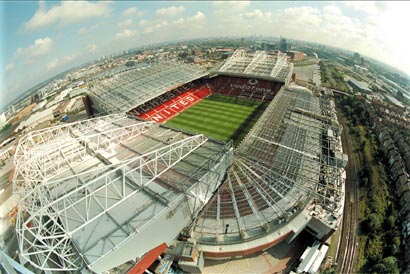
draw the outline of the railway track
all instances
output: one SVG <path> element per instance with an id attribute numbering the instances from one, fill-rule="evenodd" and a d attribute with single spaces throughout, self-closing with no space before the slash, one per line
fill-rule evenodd
<path id="1" fill-rule="evenodd" d="M 337 273 L 353 273 L 355 266 L 355 261 L 357 245 L 358 206 L 358 187 L 357 166 L 355 154 L 353 151 L 351 140 L 346 123 L 345 118 L 338 113 L 339 120 L 343 126 L 342 141 L 344 151 L 348 156 L 348 163 L 346 169 L 345 196 L 345 201 L 344 212 L 340 242 L 338 251 L 336 255 L 337 269 Z"/>

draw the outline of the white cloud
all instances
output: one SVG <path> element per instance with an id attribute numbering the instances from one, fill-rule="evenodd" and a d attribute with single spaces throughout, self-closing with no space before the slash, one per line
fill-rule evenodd
<path id="1" fill-rule="evenodd" d="M 386 3 L 381 2 L 363 1 L 342 1 L 341 4 L 346 7 L 353 10 L 363 12 L 369 14 L 377 14 L 381 12 L 385 9 Z"/>
<path id="2" fill-rule="evenodd" d="M 187 20 L 188 22 L 193 21 L 200 21 L 204 20 L 206 16 L 205 15 L 205 14 L 199 11 L 193 16 L 188 18 Z"/>
<path id="3" fill-rule="evenodd" d="M 133 22 L 132 19 L 127 19 L 123 21 L 122 20 L 119 24 L 118 22 L 118 27 L 122 28 L 126 28 L 130 26 L 130 24 L 131 26 Z"/>
<path id="4" fill-rule="evenodd" d="M 59 63 L 59 59 L 57 58 L 55 58 L 55 59 L 49 62 L 46 67 L 47 67 L 47 71 L 49 71 L 57 67 L 58 63 Z"/>
<path id="5" fill-rule="evenodd" d="M 89 52 L 90 53 L 95 51 L 96 49 L 96 45 L 94 44 L 89 44 L 89 46 L 88 44 L 86 48 L 87 52 Z"/>
<path id="6" fill-rule="evenodd" d="M 185 11 L 185 8 L 182 6 L 177 6 L 179 7 L 174 6 L 170 6 L 172 7 L 162 8 L 157 10 L 156 13 L 157 16 L 168 17 L 176 16 L 177 15 Z"/>
<path id="7" fill-rule="evenodd" d="M 277 16 L 274 16 L 274 18 L 277 22 L 284 21 L 284 28 L 288 27 L 292 27 L 292 26 L 296 28 L 296 30 L 301 27 L 306 28 L 319 27 L 322 22 L 321 15 L 318 9 L 306 6 L 296 7 L 287 8 L 279 12 Z"/>
<path id="8" fill-rule="evenodd" d="M 116 34 L 115 38 L 118 39 L 131 38 L 135 36 L 136 36 L 137 32 L 138 31 L 134 30 L 125 29 L 120 32 Z"/>
<path id="9" fill-rule="evenodd" d="M 143 16 L 144 14 L 144 12 L 143 11 L 139 11 L 138 8 L 134 7 L 131 7 L 122 12 L 122 16 L 126 16 L 124 17 L 131 16 Z"/>
<path id="10" fill-rule="evenodd" d="M 206 17 L 205 14 L 199 11 L 194 15 L 190 17 L 186 18 L 184 18 L 180 17 L 179 19 L 172 21 L 170 25 L 178 26 L 187 28 L 192 27 L 196 27 L 200 24 L 205 22 Z M 167 25 L 162 25 L 165 26 Z"/>
<path id="11" fill-rule="evenodd" d="M 76 58 L 74 54 L 71 55 L 63 57 L 63 60 L 66 62 L 70 62 L 74 60 Z"/>
<path id="12" fill-rule="evenodd" d="M 42 27 L 50 26 L 56 24 L 62 25 L 80 22 L 88 19 L 93 17 L 97 17 L 108 16 L 110 13 L 109 2 L 102 1 L 100 2 L 76 1 L 63 1 L 59 4 L 47 9 L 44 2 L 40 0 L 39 7 L 34 15 L 25 25 L 27 30 L 31 30 Z"/>
<path id="13" fill-rule="evenodd" d="M 212 32 L 225 35 L 239 35 L 250 34 L 250 32 L 254 32 L 260 30 L 254 28 L 263 20 L 258 20 L 261 19 L 254 16 L 269 14 L 269 12 L 262 12 L 260 9 L 250 10 L 251 1 L 212 1 L 213 13 L 213 19 L 214 29 Z M 247 19 L 251 19 L 253 18 L 256 20 L 245 20 Z M 229 28 L 231 31 L 227 31 Z"/>
<path id="14" fill-rule="evenodd" d="M 106 22 L 103 22 L 101 21 L 91 26 L 87 27 L 83 27 L 77 32 L 81 35 L 84 35 L 90 33 L 94 33 L 96 32 L 98 28 L 100 28 L 104 25 L 106 25 Z"/>
<path id="15" fill-rule="evenodd" d="M 335 6 L 329 6 L 331 5 L 323 7 L 323 11 L 326 13 L 330 14 L 341 15 L 342 13 L 341 9 L 339 7 Z"/>
<path id="16" fill-rule="evenodd" d="M 164 27 L 168 25 L 168 22 L 164 20 L 149 26 L 144 29 L 144 33 L 151 33 Z"/>
<path id="17" fill-rule="evenodd" d="M 178 17 L 172 20 L 162 20 L 158 18 L 152 21 L 144 22 L 144 28 L 142 34 L 142 40 L 148 43 L 154 43 L 162 41 L 168 41 L 174 39 L 188 39 L 209 36 L 209 27 L 213 22 L 208 22 L 208 17 L 202 11 L 197 11 L 197 12 L 188 16 L 184 16 Z"/>
<path id="18" fill-rule="evenodd" d="M 14 63 L 10 63 L 6 65 L 5 69 L 5 73 L 7 73 L 14 69 L 15 66 Z"/>
<path id="19" fill-rule="evenodd" d="M 212 4 L 215 14 L 219 14 L 236 13 L 240 12 L 244 10 L 250 5 L 250 1 L 213 1 Z"/>
<path id="20" fill-rule="evenodd" d="M 51 50 L 52 43 L 52 39 L 48 37 L 44 37 L 46 38 L 40 38 L 35 40 L 33 44 L 25 48 L 18 48 L 16 51 L 15 55 L 19 57 L 25 57 L 29 59 L 32 59 L 46 54 L 50 52 Z"/>
<path id="21" fill-rule="evenodd" d="M 170 24 L 177 25 L 181 25 L 185 24 L 186 21 L 187 20 L 181 17 L 179 19 L 172 21 L 172 23 Z"/>
<path id="22" fill-rule="evenodd" d="M 250 12 L 247 12 L 243 14 L 245 18 L 250 19 L 261 19 L 265 17 L 269 17 L 273 14 L 270 12 L 262 12 L 261 10 L 257 9 L 254 10 Z"/>
<path id="23" fill-rule="evenodd" d="M 304 40 L 357 51 L 366 56 L 381 60 L 389 64 L 400 68 L 410 73 L 410 58 L 403 58 L 402 53 L 407 51 L 406 49 L 410 43 L 410 37 L 403 34 L 403 27 L 410 25 L 410 17 L 407 12 L 410 8 L 410 3 L 406 2 L 402 3 L 346 2 L 326 6 L 320 9 L 307 6 L 301 7 L 291 7 L 275 11 L 271 16 L 262 16 L 262 11 L 244 12 L 242 18 L 260 18 L 252 21 L 254 25 L 246 24 L 237 17 L 227 17 L 230 21 L 224 26 L 237 35 L 241 27 L 243 35 L 250 34 L 256 30 L 261 34 L 270 35 L 280 35 L 290 38 Z M 352 10 L 364 12 L 364 16 L 349 17 L 345 11 Z M 255 25 L 259 21 L 258 29 Z M 238 26 L 234 26 L 236 21 Z"/>
<path id="24" fill-rule="evenodd" d="M 378 40 L 370 46 L 369 44 L 369 49 L 373 51 L 378 50 L 379 58 L 385 58 L 391 66 L 399 66 L 410 75 L 410 58 L 405 57 L 404 53 L 408 51 L 408 46 L 410 43 L 410 36 L 405 34 L 407 26 L 410 26 L 410 18 L 408 12 L 410 9 L 410 2 L 396 2 L 392 3 L 386 2 L 383 11 L 378 13 L 378 15 L 374 17 L 371 23 L 367 26 L 371 35 Z"/>

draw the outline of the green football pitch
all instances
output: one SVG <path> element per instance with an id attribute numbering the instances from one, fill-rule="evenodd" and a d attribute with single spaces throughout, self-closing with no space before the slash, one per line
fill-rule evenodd
<path id="1" fill-rule="evenodd" d="M 250 100 L 213 94 L 178 115 L 165 124 L 175 128 L 181 129 L 194 134 L 201 133 L 208 137 L 224 141 L 234 140 L 234 145 L 238 144 L 253 125 L 268 104 Z"/>

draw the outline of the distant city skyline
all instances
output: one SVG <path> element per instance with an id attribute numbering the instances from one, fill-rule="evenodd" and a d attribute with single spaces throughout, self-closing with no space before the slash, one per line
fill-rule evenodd
<path id="1" fill-rule="evenodd" d="M 410 19 L 407 13 L 410 9 L 410 2 L 252 2 L 248 1 L 232 2 L 187 2 L 183 1 L 171 2 L 121 2 L 109 1 L 25 2 L 14 1 L 12 2 L 0 2 L 0 11 L 4 20 L 0 20 L 1 36 L 0 73 L 0 108 L 3 108 L 29 88 L 64 71 L 99 57 L 148 44 L 175 40 L 221 36 L 243 36 L 258 35 L 283 37 L 317 43 L 350 50 L 373 58 L 395 67 L 410 75 L 410 59 L 406 54 L 410 39 L 404 30 L 410 23 Z"/>

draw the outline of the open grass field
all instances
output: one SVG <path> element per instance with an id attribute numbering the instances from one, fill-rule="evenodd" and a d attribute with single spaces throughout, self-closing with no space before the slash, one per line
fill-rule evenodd
<path id="1" fill-rule="evenodd" d="M 268 104 L 239 98 L 213 94 L 178 115 L 165 124 L 195 134 L 201 133 L 208 137 L 224 141 L 234 140 L 234 144 L 237 145 L 257 120 Z"/>

